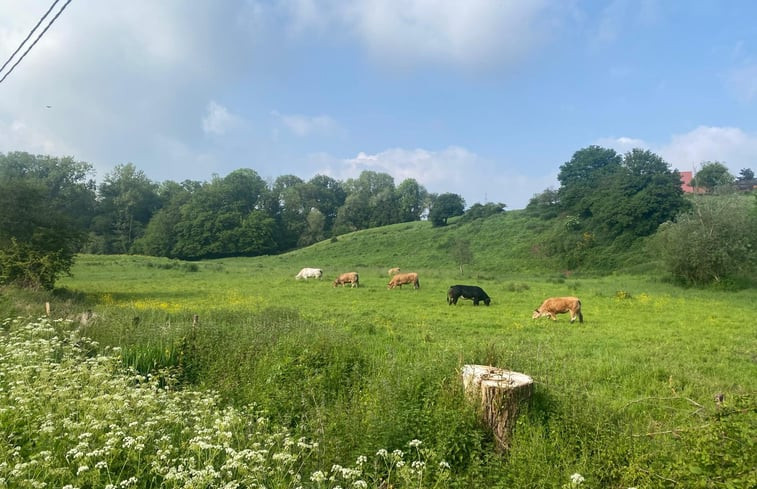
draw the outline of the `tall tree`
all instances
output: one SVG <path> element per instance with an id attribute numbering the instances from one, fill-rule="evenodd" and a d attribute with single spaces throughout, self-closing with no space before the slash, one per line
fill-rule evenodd
<path id="1" fill-rule="evenodd" d="M 698 187 L 703 188 L 710 194 L 720 187 L 730 186 L 736 180 L 730 173 L 727 167 L 722 163 L 715 161 L 703 162 L 701 167 L 692 180 L 692 185 Z"/>
<path id="2" fill-rule="evenodd" d="M 601 179 L 591 202 L 590 211 L 592 218 L 586 223 L 610 240 L 624 234 L 632 239 L 653 234 L 661 223 L 674 218 L 676 214 L 686 208 L 687 202 L 684 198 L 680 183 L 680 174 L 674 170 L 659 156 L 647 150 L 635 149 L 624 155 L 620 168 Z"/>
<path id="3" fill-rule="evenodd" d="M 161 203 L 160 209 L 154 213 L 147 226 L 143 236 L 135 240 L 131 250 L 135 253 L 173 258 L 177 257 L 174 251 L 177 241 L 177 227 L 182 218 L 181 208 L 191 199 L 193 193 L 203 185 L 199 182 L 191 181 L 185 181 L 180 184 L 170 181 L 161 183 L 158 193 Z"/>
<path id="4" fill-rule="evenodd" d="M 96 233 L 100 234 L 103 238 L 105 248 L 102 252 L 109 253 L 129 253 L 135 240 L 143 235 L 146 227 L 153 214 L 160 207 L 160 199 L 158 195 L 158 185 L 147 178 L 143 171 L 137 169 L 133 163 L 118 165 L 106 176 L 99 188 L 99 198 L 98 213 L 94 227 Z"/>
<path id="5" fill-rule="evenodd" d="M 273 252 L 279 248 L 275 240 L 275 219 L 263 208 L 269 199 L 267 186 L 253 169 L 239 169 L 222 178 L 215 176 L 211 182 L 204 185 L 194 193 L 189 201 L 181 207 L 181 221 L 176 225 L 177 237 L 174 253 L 177 257 L 187 259 L 213 258 L 238 255 L 253 256 Z"/>
<path id="6" fill-rule="evenodd" d="M 426 207 L 426 202 L 428 195 L 427 190 L 414 179 L 409 178 L 402 181 L 396 190 L 399 209 L 398 210 L 400 222 L 419 221 Z"/>
<path id="7" fill-rule="evenodd" d="M 5 155 L 0 152 L 0 283 L 12 283 L 27 287 L 52 289 L 59 275 L 69 273 L 76 253 L 82 245 L 85 235 L 85 227 L 92 213 L 95 196 L 91 165 L 74 161 L 70 158 L 55 158 L 44 156 L 34 156 L 20 151 Z"/>
<path id="8" fill-rule="evenodd" d="M 613 150 L 596 146 L 590 146 L 574 153 L 570 161 L 562 165 L 558 174 L 558 179 L 561 185 L 558 191 L 559 202 L 563 210 L 577 215 L 582 218 L 590 217 L 591 213 L 591 206 L 592 198 L 601 181 L 619 170 L 623 158 Z"/>
<path id="9" fill-rule="evenodd" d="M 452 193 L 444 193 L 437 196 L 433 202 L 429 214 L 429 219 L 434 227 L 445 226 L 449 217 L 464 215 L 465 201 L 460 195 Z"/>

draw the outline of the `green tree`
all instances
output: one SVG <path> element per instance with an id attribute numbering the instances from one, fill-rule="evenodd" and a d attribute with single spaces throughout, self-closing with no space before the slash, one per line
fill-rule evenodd
<path id="1" fill-rule="evenodd" d="M 428 193 L 424 187 L 419 184 L 415 179 L 409 178 L 402 181 L 396 190 L 399 209 L 399 221 L 404 222 L 419 221 L 425 209 Z"/>
<path id="2" fill-rule="evenodd" d="M 279 248 L 275 240 L 276 221 L 265 208 L 270 199 L 267 186 L 253 169 L 239 169 L 222 178 L 215 176 L 211 182 L 205 184 L 194 192 L 188 202 L 181 207 L 181 219 L 176 225 L 177 240 L 172 253 L 179 258 L 188 259 L 214 258 L 239 255 L 252 256 L 274 252 Z"/>
<path id="3" fill-rule="evenodd" d="M 753 276 L 757 270 L 757 214 L 752 210 L 748 199 L 738 195 L 726 195 L 713 198 L 700 198 L 695 200 L 693 209 L 680 215 L 675 221 L 670 221 L 663 224 L 655 237 L 659 252 L 668 269 L 675 279 L 686 284 L 701 285 L 741 277 Z"/>
<path id="4" fill-rule="evenodd" d="M 561 185 L 558 191 L 559 204 L 563 210 L 577 215 L 582 219 L 590 216 L 595 193 L 602 185 L 602 181 L 619 170 L 622 162 L 622 157 L 613 150 L 596 146 L 590 146 L 574 153 L 570 161 L 562 165 L 558 174 L 558 180 Z"/>
<path id="5" fill-rule="evenodd" d="M 303 180 L 293 175 L 283 175 L 276 179 L 272 188 L 272 194 L 277 204 L 271 206 L 274 214 L 278 220 L 279 236 L 278 242 L 283 250 L 295 248 L 307 229 L 306 219 L 313 201 L 307 198 L 308 188 Z"/>
<path id="6" fill-rule="evenodd" d="M 24 287 L 52 289 L 58 277 L 70 272 L 76 253 L 81 247 L 85 237 L 85 228 L 92 215 L 95 198 L 92 166 L 69 158 L 55 158 L 47 156 L 35 156 L 21 152 L 0 154 L 0 283 L 6 284 L 13 283 Z"/>
<path id="7" fill-rule="evenodd" d="M 308 213 L 307 220 L 307 228 L 300 238 L 298 245 L 301 246 L 306 246 L 322 240 L 325 238 L 324 232 L 325 218 L 321 212 L 318 209 L 314 208 Z"/>
<path id="8" fill-rule="evenodd" d="M 539 217 L 543 219 L 552 219 L 558 216 L 560 211 L 558 191 L 552 188 L 549 188 L 540 193 L 533 196 L 529 201 L 526 207 L 526 212 L 531 215 Z"/>
<path id="9" fill-rule="evenodd" d="M 160 209 L 154 213 L 148 224 L 142 237 L 136 239 L 131 250 L 136 253 L 154 256 L 160 256 L 172 258 L 177 258 L 174 249 L 177 244 L 177 227 L 182 218 L 181 208 L 189 202 L 194 192 L 201 187 L 202 183 L 193 181 L 185 181 L 180 184 L 172 181 L 166 181 L 161 184 L 158 193 L 161 203 Z"/>
<path id="10" fill-rule="evenodd" d="M 469 222 L 474 220 L 486 218 L 498 214 L 504 213 L 506 205 L 502 203 L 488 203 L 484 204 L 476 203 L 468 209 L 464 214 L 461 220 L 465 222 Z"/>
<path id="11" fill-rule="evenodd" d="M 754 180 L 755 176 L 754 172 L 749 168 L 744 168 L 740 170 L 738 181 L 747 181 Z"/>
<path id="12" fill-rule="evenodd" d="M 347 194 L 342 183 L 330 177 L 323 175 L 316 175 L 305 184 L 302 191 L 304 206 L 308 211 L 314 208 L 319 210 L 324 217 L 324 236 L 329 237 L 333 234 L 333 230 L 339 209 L 345 202 Z"/>
<path id="13" fill-rule="evenodd" d="M 597 234 L 606 239 L 615 239 L 623 234 L 629 240 L 653 234 L 661 223 L 674 218 L 682 210 L 687 206 L 680 183 L 680 174 L 674 170 L 659 156 L 647 150 L 635 149 L 624 155 L 621 165 L 614 173 L 607 175 L 602 179 L 591 200 L 590 213 L 592 217 L 587 224 Z"/>
<path id="14" fill-rule="evenodd" d="M 429 219 L 434 227 L 445 226 L 449 217 L 464 215 L 465 201 L 460 195 L 452 193 L 444 193 L 437 196 L 432 203 L 429 213 Z"/>
<path id="15" fill-rule="evenodd" d="M 692 180 L 692 186 L 700 187 L 705 189 L 707 193 L 711 193 L 720 187 L 724 187 L 729 186 L 734 183 L 735 179 L 730 173 L 724 164 L 716 161 L 712 162 L 704 162 L 701 167 Z"/>
<path id="16" fill-rule="evenodd" d="M 137 169 L 133 163 L 122 165 L 117 165 L 104 179 L 98 190 L 98 211 L 93 228 L 95 232 L 103 237 L 104 248 L 101 252 L 108 253 L 129 253 L 135 240 L 142 236 L 148 223 L 156 210 L 160 208 L 160 200 L 158 194 L 158 185 L 147 178 L 143 171 Z"/>

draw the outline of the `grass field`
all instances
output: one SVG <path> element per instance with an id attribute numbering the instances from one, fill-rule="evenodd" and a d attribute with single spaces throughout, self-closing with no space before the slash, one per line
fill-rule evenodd
<path id="1" fill-rule="evenodd" d="M 462 276 L 440 249 L 413 250 L 411 238 L 391 250 L 382 240 L 421 231 L 414 223 L 403 228 L 350 235 L 286 255 L 189 263 L 135 256 L 80 256 L 71 277 L 59 282 L 62 289 L 49 296 L 6 291 L 0 303 L 4 317 L 37 317 L 46 299 L 52 302 L 52 318 L 74 318 L 90 308 L 95 314 L 86 326 L 58 322 L 41 330 L 72 331 L 97 342 L 76 351 L 88 357 L 110 354 L 155 385 L 178 396 L 198 392 L 212 399 L 193 409 L 227 413 L 229 427 L 207 428 L 201 415 L 181 414 L 187 425 L 162 419 L 168 407 L 124 408 L 123 419 L 98 428 L 60 428 L 56 443 L 34 441 L 32 434 L 57 412 L 42 400 L 33 407 L 11 400 L 13 374 L 45 384 L 44 375 L 6 372 L 0 379 L 1 393 L 15 408 L 0 409 L 1 425 L 16 427 L 0 446 L 0 487 L 12 487 L 34 470 L 50 484 L 96 487 L 108 483 L 147 487 L 237 487 L 378 487 L 384 478 L 396 487 L 585 487 L 589 488 L 752 487 L 757 483 L 757 328 L 753 319 L 754 289 L 735 291 L 680 289 L 660 279 L 660 275 L 593 277 L 554 272 L 538 273 L 538 263 L 499 257 L 469 265 Z M 536 380 L 535 394 L 517 422 L 511 450 L 506 456 L 494 452 L 492 439 L 461 392 L 460 367 L 469 363 L 494 365 L 526 373 Z M 143 434 L 141 458 L 128 446 L 103 463 L 120 466 L 118 478 L 109 470 L 93 470 L 98 462 L 94 441 L 85 463 L 70 456 L 84 431 L 103 441 L 122 423 L 144 424 L 153 418 L 157 425 Z M 221 470 L 233 455 L 268 440 L 282 455 L 265 463 L 268 478 L 250 479 L 243 469 Z M 585 322 L 569 324 L 569 318 L 531 320 L 531 313 L 546 296 L 577 295 L 582 299 Z M 473 307 L 469 300 L 448 307 L 445 290 L 456 283 L 481 285 L 493 299 L 490 307 Z M 421 287 L 387 290 L 387 267 L 419 272 Z M 188 426 L 205 433 L 229 433 L 228 439 L 204 442 L 219 449 L 211 454 L 197 448 Z M 331 280 L 347 270 L 360 272 L 360 288 L 332 288 Z M 295 281 L 294 276 L 303 265 L 324 268 L 324 280 Z M 165 426 L 175 452 L 169 457 L 156 434 Z M 528 253 L 529 245 L 516 236 L 504 244 Z M 169 464 L 197 467 L 193 476 L 168 469 Z M 95 409 L 92 419 L 104 416 L 102 407 L 79 402 L 79 410 Z M 269 433 L 243 421 L 267 419 Z M 23 327 L 9 320 L 4 327 L 7 336 Z M 33 460 L 37 463 L 13 474 L 13 467 Z M 19 421 L 23 406 L 37 413 Z M 285 451 L 299 443 L 306 447 L 295 454 Z M 46 466 L 39 452 L 52 452 Z M 288 437 L 305 442 L 273 443 Z M 580 474 L 584 482 L 571 482 L 572 474 Z M 110 410 L 121 409 L 111 396 Z M 119 369 L 108 363 L 109 376 Z M 488 250 L 474 248 L 478 258 Z"/>

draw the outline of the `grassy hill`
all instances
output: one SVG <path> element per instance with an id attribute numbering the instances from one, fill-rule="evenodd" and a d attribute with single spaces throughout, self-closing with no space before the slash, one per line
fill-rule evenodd
<path id="1" fill-rule="evenodd" d="M 571 487 L 571 474 L 580 473 L 586 487 L 750 487 L 757 482 L 755 333 L 751 290 L 680 289 L 652 274 L 567 272 L 541 248 L 554 226 L 516 211 L 469 223 L 454 220 L 444 229 L 419 222 L 357 232 L 278 256 L 185 262 L 144 256 L 82 256 L 54 294 L 2 290 L 0 358 L 0 394 L 0 454 L 0 477 L 10 488 L 41 480 L 51 486 L 102 487 L 136 478 L 130 487 L 189 487 L 207 487 L 253 487 L 256 483 L 272 487 Z M 535 396 L 520 416 L 507 457 L 495 452 L 492 439 L 463 393 L 458 371 L 464 363 L 496 365 L 526 373 L 536 380 Z M 547 296 L 578 295 L 584 303 L 585 323 L 531 319 L 531 311 Z M 478 283 L 493 298 L 491 307 L 445 303 L 445 292 L 452 283 Z M 421 273 L 421 288 L 386 289 L 388 267 L 396 266 Z M 445 243 L 452 238 L 469 240 L 474 259 L 461 274 Z M 618 253 L 627 270 L 654 269 L 641 246 Z M 354 269 L 362 275 L 360 288 L 332 288 L 331 278 Z M 294 276 L 303 265 L 325 268 L 324 280 L 295 281 Z M 47 300 L 51 303 L 53 320 L 35 321 Z"/>

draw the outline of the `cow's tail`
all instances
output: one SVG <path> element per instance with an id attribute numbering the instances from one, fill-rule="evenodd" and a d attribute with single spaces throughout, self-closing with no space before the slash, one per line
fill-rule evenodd
<path id="1" fill-rule="evenodd" d="M 578 310 L 577 310 L 579 322 L 582 323 L 583 323 L 582 305 L 580 299 L 578 302 Z"/>

